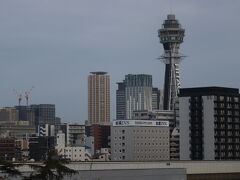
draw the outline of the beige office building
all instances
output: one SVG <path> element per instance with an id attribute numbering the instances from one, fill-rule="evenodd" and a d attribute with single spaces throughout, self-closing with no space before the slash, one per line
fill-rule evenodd
<path id="1" fill-rule="evenodd" d="M 7 107 L 0 109 L 0 124 L 8 123 L 12 123 L 16 121 L 19 121 L 19 112 L 16 108 L 12 107 Z"/>
<path id="2" fill-rule="evenodd" d="M 91 72 L 91 75 L 88 76 L 88 121 L 89 125 L 103 123 L 101 124 L 109 123 L 110 121 L 110 76 L 105 72 Z"/>
<path id="3" fill-rule="evenodd" d="M 170 160 L 169 129 L 169 121 L 149 120 L 114 120 L 111 129 L 111 161 L 151 161 Z"/>

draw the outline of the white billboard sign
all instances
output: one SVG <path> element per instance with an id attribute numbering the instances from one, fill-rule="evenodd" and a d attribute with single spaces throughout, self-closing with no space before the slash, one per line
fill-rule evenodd
<path id="1" fill-rule="evenodd" d="M 113 126 L 155 126 L 168 127 L 169 125 L 169 121 L 159 121 L 155 120 L 157 121 L 147 120 L 116 120 L 114 121 L 113 122 Z"/>

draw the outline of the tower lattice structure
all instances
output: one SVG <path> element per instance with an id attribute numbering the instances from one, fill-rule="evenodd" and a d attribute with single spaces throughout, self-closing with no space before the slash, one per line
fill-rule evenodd
<path id="1" fill-rule="evenodd" d="M 183 42 L 183 39 L 185 31 L 181 26 L 181 24 L 175 19 L 175 15 L 173 14 L 169 14 L 166 19 L 162 25 L 162 28 L 158 30 L 158 35 L 160 39 L 160 43 L 163 43 L 164 53 L 159 59 L 163 60 L 161 61 L 166 64 L 165 71 L 164 92 L 164 101 L 163 106 L 164 110 L 175 110 L 176 107 L 175 107 L 177 100 L 180 87 L 180 83 L 179 64 L 181 60 L 184 56 L 179 53 L 180 44 Z"/>

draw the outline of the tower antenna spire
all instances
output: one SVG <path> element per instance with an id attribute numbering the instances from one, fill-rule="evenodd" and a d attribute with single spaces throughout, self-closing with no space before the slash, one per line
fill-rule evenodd
<path id="1" fill-rule="evenodd" d="M 173 8 L 172 10 L 173 6 L 173 0 L 170 0 L 170 14 L 173 14 Z"/>

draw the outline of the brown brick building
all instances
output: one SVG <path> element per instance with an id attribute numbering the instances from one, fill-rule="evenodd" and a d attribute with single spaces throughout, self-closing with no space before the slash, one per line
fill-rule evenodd
<path id="1" fill-rule="evenodd" d="M 109 144 L 110 132 L 110 125 L 104 125 L 94 124 L 90 126 L 86 126 L 86 135 L 89 136 L 93 136 L 94 138 L 94 151 L 95 153 L 102 148 L 110 148 Z"/>

